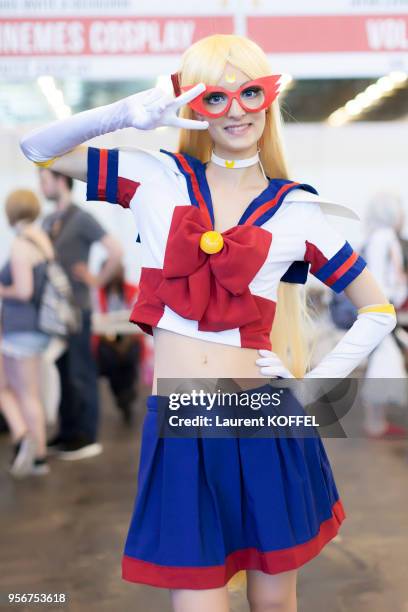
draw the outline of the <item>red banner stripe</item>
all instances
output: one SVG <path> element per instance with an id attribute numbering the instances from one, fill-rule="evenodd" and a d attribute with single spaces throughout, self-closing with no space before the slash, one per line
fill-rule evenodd
<path id="1" fill-rule="evenodd" d="M 152 15 L 140 16 L 130 15 L 112 16 L 103 15 L 91 17 L 58 15 L 54 17 L 0 17 L 0 57 L 49 56 L 65 56 L 170 55 L 178 55 L 186 50 L 193 42 L 212 34 L 231 34 L 234 30 L 233 15 L 173 15 L 156 16 Z"/>
<path id="2" fill-rule="evenodd" d="M 403 52 L 408 50 L 408 14 L 399 14 L 373 15 L 312 15 L 290 16 L 271 15 L 253 16 L 247 18 L 247 36 L 254 40 L 268 53 L 313 53 L 336 52 L 386 52 L 399 51 Z"/>

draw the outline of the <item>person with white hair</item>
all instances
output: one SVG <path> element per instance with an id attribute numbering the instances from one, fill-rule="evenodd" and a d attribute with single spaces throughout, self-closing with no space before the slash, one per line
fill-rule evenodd
<path id="1" fill-rule="evenodd" d="M 396 193 L 383 191 L 376 194 L 368 203 L 365 220 L 365 231 L 366 235 L 363 252 L 368 266 L 387 297 L 398 308 L 407 299 L 407 278 L 404 268 L 402 247 L 398 237 L 404 223 L 404 213 L 402 200 Z M 364 428 L 367 435 L 373 438 L 382 438 L 407 436 L 408 430 L 389 421 L 387 417 L 387 404 L 392 402 L 401 405 L 406 403 L 406 380 L 407 374 L 402 353 L 393 334 L 388 334 L 369 357 L 362 392 L 362 398 L 364 409 Z M 384 379 L 393 379 L 390 384 L 384 384 Z"/>

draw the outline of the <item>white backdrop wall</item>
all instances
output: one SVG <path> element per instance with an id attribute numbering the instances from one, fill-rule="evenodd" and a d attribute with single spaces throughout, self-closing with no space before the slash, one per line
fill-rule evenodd
<path id="1" fill-rule="evenodd" d="M 332 128 L 323 124 L 302 124 L 286 126 L 284 132 L 287 155 L 293 180 L 307 182 L 316 187 L 319 193 L 335 201 L 351 206 L 362 216 L 368 200 L 379 190 L 391 190 L 400 194 L 404 199 L 408 222 L 407 139 L 408 122 L 367 123 L 348 124 L 340 128 Z M 38 175 L 36 167 L 25 159 L 20 151 L 18 142 L 22 132 L 11 129 L 0 129 L 1 146 L 0 154 L 0 263 L 5 260 L 12 237 L 4 215 L 4 197 L 12 190 L 18 188 L 32 188 L 39 196 Z M 125 264 L 128 277 L 136 282 L 139 272 L 139 246 L 135 242 L 136 232 L 131 213 L 111 204 L 99 203 L 85 203 L 86 208 L 122 242 L 126 253 Z M 177 143 L 177 130 L 162 128 L 153 132 L 124 130 L 113 135 L 93 140 L 92 144 L 109 147 L 124 145 L 174 149 Z M 362 224 L 355 221 L 341 221 L 331 217 L 356 249 L 362 238 Z M 76 181 L 74 199 L 79 203 L 84 203 L 85 185 Z M 96 247 L 92 253 L 91 264 L 96 269 L 104 253 Z M 51 203 L 44 202 L 44 213 L 52 209 Z"/>

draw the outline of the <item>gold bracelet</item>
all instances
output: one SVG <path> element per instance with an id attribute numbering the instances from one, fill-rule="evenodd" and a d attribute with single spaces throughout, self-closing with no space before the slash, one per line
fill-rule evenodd
<path id="1" fill-rule="evenodd" d="M 394 304 L 388 303 L 384 304 L 380 304 L 370 305 L 358 309 L 358 314 L 362 314 L 368 312 L 374 312 L 387 313 L 396 315 L 395 309 L 393 305 Z"/>
<path id="2" fill-rule="evenodd" d="M 58 158 L 56 157 L 53 158 L 49 160 L 38 162 L 40 161 L 35 161 L 34 163 L 38 166 L 46 168 L 53 164 L 53 162 Z"/>

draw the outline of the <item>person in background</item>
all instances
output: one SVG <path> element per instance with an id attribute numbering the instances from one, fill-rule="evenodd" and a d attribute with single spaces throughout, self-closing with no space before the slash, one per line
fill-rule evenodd
<path id="1" fill-rule="evenodd" d="M 15 477 L 45 474 L 49 472 L 46 455 L 46 426 L 39 385 L 39 375 L 42 353 L 48 345 L 50 337 L 38 329 L 38 301 L 45 278 L 46 262 L 54 257 L 53 247 L 47 235 L 35 222 L 40 213 L 40 202 L 33 192 L 26 190 L 18 190 L 11 193 L 6 200 L 5 210 L 9 222 L 16 234 L 11 246 L 10 258 L 0 272 L 0 299 L 2 299 L 2 336 L 1 349 L 3 360 L 4 375 L 0 383 L 0 404 L 2 412 L 8 424 L 14 446 L 10 472 Z"/>
<path id="2" fill-rule="evenodd" d="M 367 264 L 389 300 L 398 308 L 403 304 L 407 297 L 407 277 L 404 269 L 403 252 L 398 236 L 404 224 L 403 206 L 400 197 L 390 192 L 379 193 L 371 199 L 367 207 L 365 228 L 366 234 L 363 250 Z M 408 432 L 404 427 L 393 423 L 387 418 L 387 403 L 392 402 L 400 404 L 406 402 L 405 381 L 407 374 L 402 353 L 393 334 L 389 334 L 369 356 L 362 392 L 362 398 L 364 409 L 364 428 L 367 435 L 372 438 L 385 438 L 407 436 Z"/>
<path id="3" fill-rule="evenodd" d="M 133 417 L 132 408 L 137 396 L 137 383 L 139 376 L 139 366 L 141 354 L 143 347 L 143 338 L 141 334 L 115 334 L 100 335 L 95 338 L 94 346 L 100 376 L 106 377 L 117 404 L 122 413 L 125 423 L 130 424 Z M 128 320 L 130 311 L 136 300 L 139 287 L 126 282 L 124 268 L 122 264 L 116 274 L 104 287 L 99 288 L 97 296 L 97 310 L 101 313 L 126 312 L 126 320 Z"/>
<path id="4" fill-rule="evenodd" d="M 48 443 L 49 454 L 56 454 L 60 459 L 74 460 L 99 455 L 102 451 L 102 446 L 98 443 L 99 405 L 96 364 L 91 351 L 91 316 L 90 287 L 97 287 L 105 285 L 115 272 L 122 257 L 122 250 L 118 241 L 104 230 L 94 217 L 72 202 L 73 180 L 47 168 L 40 168 L 40 185 L 44 196 L 55 204 L 56 210 L 44 219 L 43 227 L 51 237 L 56 253 L 56 257 L 70 279 L 75 300 L 81 311 L 82 326 L 79 332 L 68 336 L 67 349 L 57 361 L 57 365 L 61 380 L 61 396 L 59 410 L 59 431 Z M 98 276 L 91 275 L 88 269 L 89 251 L 95 242 L 101 242 L 107 252 L 106 265 Z"/>

